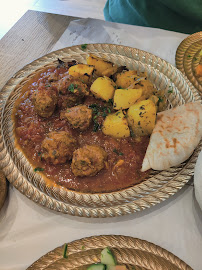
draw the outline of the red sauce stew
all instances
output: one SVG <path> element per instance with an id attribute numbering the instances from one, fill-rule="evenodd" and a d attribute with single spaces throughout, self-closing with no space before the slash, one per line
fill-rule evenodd
<path id="1" fill-rule="evenodd" d="M 148 172 L 143 173 L 140 171 L 142 163 L 149 141 L 149 137 L 145 136 L 138 139 L 132 137 L 121 139 L 117 139 L 104 135 L 101 130 L 95 131 L 95 125 L 93 124 L 85 131 L 81 131 L 71 128 L 66 120 L 60 120 L 60 110 L 57 108 L 52 116 L 46 119 L 37 115 L 32 102 L 32 93 L 38 88 L 39 84 L 47 83 L 47 78 L 52 72 L 56 71 L 56 68 L 52 68 L 34 77 L 26 87 L 24 92 L 16 103 L 16 108 L 14 113 L 16 142 L 35 169 L 37 167 L 42 168 L 42 172 L 47 178 L 56 183 L 67 188 L 67 189 L 85 193 L 100 193 L 116 191 L 130 187 L 143 181 L 148 174 Z M 41 144 L 43 140 L 50 131 L 58 131 L 58 130 L 71 132 L 72 135 L 78 139 L 79 147 L 89 144 L 90 145 L 95 144 L 104 148 L 108 155 L 106 166 L 96 176 L 82 177 L 75 177 L 71 170 L 71 161 L 64 164 L 56 165 L 46 163 L 41 156 Z M 92 96 L 88 96 L 83 100 L 83 104 L 89 105 L 96 104 L 110 108 L 105 111 L 105 115 L 98 121 L 102 122 L 107 113 L 111 112 L 112 108 L 105 102 L 99 100 Z M 57 73 L 64 74 L 68 70 L 65 68 L 57 68 Z"/>

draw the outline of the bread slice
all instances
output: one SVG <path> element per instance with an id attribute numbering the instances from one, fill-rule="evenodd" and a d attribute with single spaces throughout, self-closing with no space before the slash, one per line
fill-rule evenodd
<path id="1" fill-rule="evenodd" d="M 143 172 L 151 168 L 155 170 L 165 170 L 173 166 L 177 166 L 189 158 L 200 141 L 202 136 L 202 106 L 200 102 L 191 102 L 177 107 L 157 114 L 157 119 L 156 124 L 152 133 L 150 140 L 143 162 L 141 171 Z"/>

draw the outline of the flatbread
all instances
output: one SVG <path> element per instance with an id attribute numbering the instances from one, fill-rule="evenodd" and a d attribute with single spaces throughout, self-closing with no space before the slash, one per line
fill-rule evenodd
<path id="1" fill-rule="evenodd" d="M 143 162 L 141 171 L 143 172 L 151 168 L 155 170 L 165 170 L 173 166 L 177 166 L 189 158 L 200 141 L 202 136 L 202 107 L 201 103 L 196 102 L 194 103 L 189 103 L 157 114 L 157 119 L 156 124 L 152 133 L 148 147 Z"/>

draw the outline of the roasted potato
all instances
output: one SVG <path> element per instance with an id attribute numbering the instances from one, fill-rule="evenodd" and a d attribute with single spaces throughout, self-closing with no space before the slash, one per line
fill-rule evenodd
<path id="1" fill-rule="evenodd" d="M 116 77 L 116 81 L 115 81 L 118 87 L 121 88 L 125 89 L 129 87 L 130 85 L 134 83 L 134 81 L 138 78 L 137 71 L 133 70 L 125 71 L 125 70 L 120 73 L 118 73 Z"/>
<path id="2" fill-rule="evenodd" d="M 116 138 L 121 138 L 128 137 L 130 136 L 130 132 L 127 121 L 124 114 L 123 114 L 122 110 L 120 110 L 115 113 L 111 114 L 110 114 L 106 117 L 103 123 L 102 130 L 102 131 L 105 135 L 109 135 Z"/>
<path id="3" fill-rule="evenodd" d="M 165 90 L 156 90 L 154 93 L 155 96 L 157 97 L 158 101 L 156 104 L 157 106 L 157 112 L 160 112 L 165 110 L 167 106 L 167 100 L 165 94 Z M 152 99 L 152 95 L 151 98 L 152 102 L 153 101 Z"/>
<path id="4" fill-rule="evenodd" d="M 88 83 L 91 81 L 94 69 L 94 67 L 89 65 L 83 64 L 80 64 L 72 66 L 69 68 L 69 74 L 74 77 L 80 79 L 82 82 L 87 84 Z"/>
<path id="5" fill-rule="evenodd" d="M 110 68 L 109 68 L 102 72 L 102 76 L 106 76 L 109 77 L 117 72 L 118 68 L 118 66 L 114 66 Z"/>
<path id="6" fill-rule="evenodd" d="M 140 100 L 144 100 L 149 98 L 151 96 L 156 92 L 156 89 L 152 83 L 152 82 L 145 78 L 146 79 L 140 80 L 140 81 L 136 83 L 135 81 L 133 85 L 132 85 L 134 89 L 138 89 L 141 88 L 142 90 L 142 96 Z"/>
<path id="7" fill-rule="evenodd" d="M 133 105 L 128 109 L 127 116 L 128 123 L 133 132 L 135 136 L 140 136 L 151 135 L 152 132 L 154 128 L 156 119 L 156 107 L 154 103 L 150 100 L 142 100 L 144 101 L 140 101 Z"/>
<path id="8" fill-rule="evenodd" d="M 95 74 L 98 76 L 110 76 L 116 72 L 118 67 L 111 62 L 103 58 L 98 57 L 92 54 L 90 54 L 87 58 L 87 64 L 95 67 Z"/>
<path id="9" fill-rule="evenodd" d="M 117 89 L 116 91 L 115 89 L 114 100 L 114 109 L 118 110 L 122 109 L 126 109 L 130 107 L 132 105 L 141 97 L 142 93 L 142 89 Z"/>
<path id="10" fill-rule="evenodd" d="M 116 84 L 110 78 L 106 77 L 100 77 L 96 79 L 91 86 L 90 90 L 93 94 L 95 97 L 100 98 L 106 101 L 108 101 L 113 98 L 114 92 L 116 88 Z"/>
<path id="11" fill-rule="evenodd" d="M 155 95 L 151 95 L 148 99 L 152 101 L 156 106 L 158 106 L 159 98 Z"/>

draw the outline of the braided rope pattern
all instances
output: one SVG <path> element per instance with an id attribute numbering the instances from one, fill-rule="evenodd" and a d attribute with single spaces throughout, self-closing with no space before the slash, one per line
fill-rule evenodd
<path id="1" fill-rule="evenodd" d="M 185 74 L 199 92 L 202 93 L 202 78 L 196 77 L 195 74 L 195 70 L 197 66 L 200 62 L 200 52 L 202 49 L 202 31 L 189 36 L 184 40 L 180 43 L 176 52 L 176 65 L 179 70 L 184 74 Z"/>
<path id="2" fill-rule="evenodd" d="M 67 259 L 63 258 L 63 246 L 59 247 L 43 256 L 29 267 L 28 270 L 58 269 L 62 270 L 69 269 L 86 269 L 91 264 L 100 262 L 100 254 L 102 249 L 108 246 L 113 252 L 119 264 L 127 264 L 131 270 L 134 265 L 135 269 L 162 270 L 191 270 L 191 268 L 176 256 L 162 248 L 146 241 L 126 236 L 114 235 L 107 235 L 105 236 L 94 236 L 77 240 L 68 244 L 67 254 L 68 258 Z"/>
<path id="3" fill-rule="evenodd" d="M 165 61 L 149 53 L 128 47 L 106 44 L 90 44 L 85 52 L 80 49 L 80 46 L 75 46 L 56 51 L 40 58 L 28 65 L 18 72 L 7 83 L 0 94 L 0 112 L 1 116 L 0 127 L 1 132 L 0 139 L 0 165 L 4 173 L 10 182 L 21 192 L 35 202 L 50 209 L 65 213 L 72 215 L 88 217 L 110 217 L 128 214 L 148 208 L 165 200 L 175 193 L 180 189 L 189 181 L 193 174 L 196 161 L 202 146 L 202 141 L 188 160 L 179 166 L 165 171 L 159 172 L 152 171 L 149 177 L 143 182 L 137 185 L 121 191 L 101 194 L 86 194 L 72 191 L 62 188 L 58 185 L 51 186 L 46 184 L 45 179 L 39 174 L 34 172 L 32 167 L 20 150 L 15 147 L 14 129 L 13 122 L 11 118 L 16 99 L 18 98 L 24 85 L 34 76 L 46 68 L 56 64 L 58 57 L 64 61 L 69 61 L 73 59 L 85 63 L 86 55 L 90 53 L 106 58 L 115 63 L 121 65 L 125 65 L 129 68 L 147 72 L 150 80 L 155 84 L 158 89 L 164 89 L 167 91 L 171 85 L 173 89 L 173 93 L 167 94 L 168 104 L 169 108 L 192 101 L 199 101 L 202 99 L 195 89 L 182 73 Z"/>

